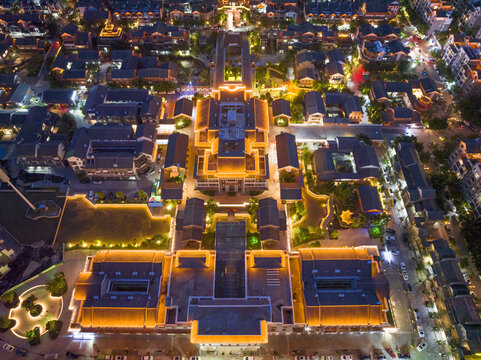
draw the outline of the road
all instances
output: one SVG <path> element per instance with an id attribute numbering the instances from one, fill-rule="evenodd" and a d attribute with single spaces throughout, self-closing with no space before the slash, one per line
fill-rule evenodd
<path id="1" fill-rule="evenodd" d="M 380 125 L 365 124 L 361 125 L 337 126 L 325 126 L 313 124 L 311 125 L 300 124 L 300 125 L 292 124 L 286 128 L 286 131 L 295 135 L 297 142 L 317 142 L 320 140 L 329 140 L 338 137 L 355 136 L 359 134 L 366 134 L 373 140 L 381 141 L 385 139 L 392 140 L 400 135 L 405 134 L 405 130 L 403 128 L 391 127 L 387 128 Z"/>

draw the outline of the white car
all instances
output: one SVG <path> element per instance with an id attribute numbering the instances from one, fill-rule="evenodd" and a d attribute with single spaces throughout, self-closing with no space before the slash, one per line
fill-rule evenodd
<path id="1" fill-rule="evenodd" d="M 343 360 L 353 360 L 353 359 L 352 355 L 341 355 L 340 359 Z"/>
<path id="2" fill-rule="evenodd" d="M 197 356 L 194 356 L 190 357 L 190 360 L 201 360 L 201 357 Z"/>
<path id="3" fill-rule="evenodd" d="M 400 266 L 401 270 L 406 270 L 406 264 L 404 262 L 400 262 Z"/>
<path id="4" fill-rule="evenodd" d="M 142 357 L 142 360 L 153 360 L 153 356 L 151 355 L 146 355 Z"/>
<path id="5" fill-rule="evenodd" d="M 418 326 L 418 332 L 420 337 L 423 338 L 425 337 L 425 334 L 422 326 Z"/>
<path id="6" fill-rule="evenodd" d="M 243 360 L 254 360 L 254 357 L 252 356 L 245 356 L 244 355 Z"/>
<path id="7" fill-rule="evenodd" d="M 394 241 L 396 240 L 395 236 L 391 235 L 387 235 L 384 237 L 386 241 Z"/>
<path id="8" fill-rule="evenodd" d="M 402 271 L 402 275 L 404 280 L 407 281 L 408 281 L 409 277 L 408 279 L 408 275 L 406 271 L 404 271 L 406 270 Z"/>
<path id="9" fill-rule="evenodd" d="M 3 346 L 3 349 L 10 352 L 14 352 L 12 351 L 16 348 L 15 347 L 7 343 L 6 342 Z"/>
<path id="10" fill-rule="evenodd" d="M 426 347 L 427 345 L 424 341 L 422 342 L 417 346 L 417 350 L 420 351 L 424 350 Z"/>

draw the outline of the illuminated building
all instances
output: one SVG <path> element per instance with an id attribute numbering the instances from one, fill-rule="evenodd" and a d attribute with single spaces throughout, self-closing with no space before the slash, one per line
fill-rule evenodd
<path id="1" fill-rule="evenodd" d="M 451 168 L 459 179 L 462 192 L 464 197 L 471 205 L 477 217 L 481 217 L 481 138 L 475 139 L 466 139 L 460 140 L 458 147 L 452 152 L 448 159 Z"/>
<path id="2" fill-rule="evenodd" d="M 299 249 L 299 257 L 292 258 L 296 271 L 294 271 L 293 288 L 296 288 L 301 299 L 297 298 L 299 303 L 295 310 L 300 313 L 296 315 L 296 323 L 303 320 L 309 327 L 315 327 L 314 331 L 328 332 L 333 331 L 365 331 L 380 330 L 389 324 L 387 318 L 389 291 L 389 286 L 381 268 L 377 247 Z M 298 291 L 302 285 L 302 293 Z"/>
<path id="3" fill-rule="evenodd" d="M 105 47 L 105 48 L 109 47 L 111 42 L 115 40 L 121 40 L 124 38 L 124 34 L 122 30 L 122 28 L 116 26 L 112 23 L 107 23 L 103 29 L 101 31 L 99 36 L 98 47 Z"/>
<path id="4" fill-rule="evenodd" d="M 95 257 L 87 259 L 88 263 L 87 271 L 81 273 L 75 285 L 74 300 L 79 303 L 78 315 L 76 322 L 83 328 L 109 328 L 113 327 L 128 328 L 153 328 L 164 325 L 164 312 L 163 301 L 162 286 L 164 277 L 168 272 L 169 261 L 165 261 L 165 255 L 163 251 L 138 250 L 134 252 L 118 250 L 102 250 Z"/>
<path id="5" fill-rule="evenodd" d="M 209 189 L 221 192 L 240 192 L 266 189 L 269 176 L 266 148 L 269 128 L 268 105 L 266 101 L 252 97 L 252 65 L 250 61 L 249 41 L 242 34 L 220 34 L 218 41 L 216 53 L 216 66 L 212 96 L 198 102 L 195 126 L 195 145 L 197 149 L 195 164 L 195 176 L 197 180 L 197 188 L 205 190 Z M 233 66 L 240 62 L 240 67 Z M 228 75 L 232 73 L 241 75 Z"/>
<path id="6" fill-rule="evenodd" d="M 209 346 L 227 345 L 232 346 L 254 346 L 267 342 L 268 332 L 275 331 L 286 331 L 292 328 L 293 322 L 288 256 L 283 250 L 263 250 L 245 251 L 245 242 L 246 224 L 242 221 L 237 222 L 217 222 L 216 227 L 216 252 L 181 250 L 174 254 L 167 299 L 166 327 L 184 327 L 191 330 L 191 342 Z"/>

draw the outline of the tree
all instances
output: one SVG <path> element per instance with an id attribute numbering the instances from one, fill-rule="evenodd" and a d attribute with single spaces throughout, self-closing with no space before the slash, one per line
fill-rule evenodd
<path id="1" fill-rule="evenodd" d="M 369 121 L 374 124 L 382 124 L 383 122 L 382 112 L 386 110 L 386 105 L 383 103 L 376 101 L 371 101 L 367 109 L 367 113 Z"/>
<path id="2" fill-rule="evenodd" d="M 27 339 L 27 340 L 31 346 L 34 346 L 40 344 L 40 331 L 39 327 L 35 327 L 34 329 L 27 331 L 26 335 Z"/>
<path id="3" fill-rule="evenodd" d="M 430 119 L 428 122 L 429 128 L 432 130 L 445 130 L 449 127 L 448 126 L 447 118 L 438 118 L 437 117 Z"/>
<path id="4" fill-rule="evenodd" d="M 61 322 L 63 321 L 55 320 L 51 320 L 46 323 L 46 328 L 51 339 L 55 339 L 57 338 L 59 334 L 63 323 Z"/>
<path id="5" fill-rule="evenodd" d="M 116 194 L 116 198 L 120 200 L 123 200 L 125 196 L 123 192 L 121 191 L 117 191 Z"/>
<path id="6" fill-rule="evenodd" d="M 105 195 L 104 192 L 100 191 L 98 191 L 96 192 L 97 198 L 97 199 L 103 201 L 105 199 Z"/>
<path id="7" fill-rule="evenodd" d="M 248 212 L 251 217 L 251 219 L 253 223 L 257 223 L 257 213 L 259 206 L 259 201 L 257 198 L 253 198 L 253 197 L 249 199 L 248 210 Z"/>
<path id="8" fill-rule="evenodd" d="M 212 199 L 212 198 L 208 200 L 206 206 L 205 205 L 206 216 L 210 219 L 212 219 L 213 218 L 215 214 L 219 212 L 219 208 L 217 203 L 216 203 L 214 199 Z"/>
<path id="9" fill-rule="evenodd" d="M 4 316 L 0 316 L 0 331 L 5 331 L 12 327 L 15 321 L 8 318 L 9 317 Z"/>
<path id="10" fill-rule="evenodd" d="M 68 112 L 64 113 L 57 123 L 57 127 L 58 131 L 56 132 L 63 134 L 67 134 L 75 131 L 76 127 L 77 129 L 75 118 L 73 114 Z"/>
<path id="11" fill-rule="evenodd" d="M 31 295 L 26 299 L 22 301 L 21 307 L 25 309 L 25 310 L 29 312 L 34 308 L 37 298 L 34 296 L 36 295 Z"/>
<path id="12" fill-rule="evenodd" d="M 357 137 L 360 141 L 369 146 L 372 146 L 372 141 L 369 136 L 363 133 L 359 134 L 358 133 Z"/>
<path id="13" fill-rule="evenodd" d="M 353 185 L 346 182 L 340 183 L 342 184 L 337 185 L 334 191 L 334 194 L 344 207 L 351 208 L 353 205 L 354 186 Z"/>
<path id="14" fill-rule="evenodd" d="M 139 190 L 138 193 L 139 198 L 142 202 L 146 202 L 147 200 L 147 193 L 145 191 L 141 190 Z"/>
<path id="15" fill-rule="evenodd" d="M 9 291 L 5 293 L 1 296 L 2 303 L 3 302 L 5 307 L 9 308 L 13 308 L 17 307 L 20 301 L 18 295 L 13 291 Z"/>
<path id="16" fill-rule="evenodd" d="M 66 292 L 68 288 L 67 283 L 65 277 L 63 273 L 58 273 L 56 274 L 55 274 L 54 278 L 47 281 L 47 288 L 51 295 L 57 297 L 61 296 Z"/>
<path id="17" fill-rule="evenodd" d="M 296 211 L 300 219 L 302 217 L 306 214 L 306 210 L 303 202 L 301 201 L 297 201 L 296 204 Z"/>

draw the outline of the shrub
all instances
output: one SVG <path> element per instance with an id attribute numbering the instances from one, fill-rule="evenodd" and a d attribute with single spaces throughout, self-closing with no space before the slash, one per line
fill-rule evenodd
<path id="1" fill-rule="evenodd" d="M 43 309 L 41 305 L 39 304 L 35 304 L 31 310 L 30 309 L 30 314 L 32 317 L 36 317 L 40 315 L 41 314 Z"/>
<path id="2" fill-rule="evenodd" d="M 34 346 L 40 344 L 40 332 L 39 327 L 35 327 L 34 329 L 27 331 L 26 335 L 27 339 L 27 340 L 31 346 Z"/>
<path id="3" fill-rule="evenodd" d="M 25 309 L 26 311 L 31 312 L 35 305 L 36 305 L 35 303 L 37 299 L 34 295 L 30 295 L 29 297 L 22 302 L 21 307 Z"/>
<path id="4" fill-rule="evenodd" d="M 5 307 L 9 308 L 13 308 L 17 307 L 20 301 L 18 295 L 13 291 L 9 291 L 5 293 L 1 296 L 2 303 L 3 302 Z"/>
<path id="5" fill-rule="evenodd" d="M 47 282 L 47 286 L 48 290 L 52 296 L 61 296 L 66 293 L 66 292 L 68 288 L 67 283 L 65 277 L 63 273 L 58 273 L 56 274 L 55 274 L 54 278 L 48 281 Z"/>
<path id="6" fill-rule="evenodd" d="M 16 321 L 5 316 L 0 316 L 0 332 L 5 332 L 12 328 L 16 323 Z"/>
<path id="7" fill-rule="evenodd" d="M 46 327 L 47 330 L 50 338 L 52 339 L 56 339 L 58 336 L 60 332 L 62 325 L 62 321 L 56 320 L 52 320 L 47 322 Z"/>
<path id="8" fill-rule="evenodd" d="M 333 239 L 338 239 L 339 234 L 338 230 L 333 230 L 330 234 L 330 238 Z"/>

